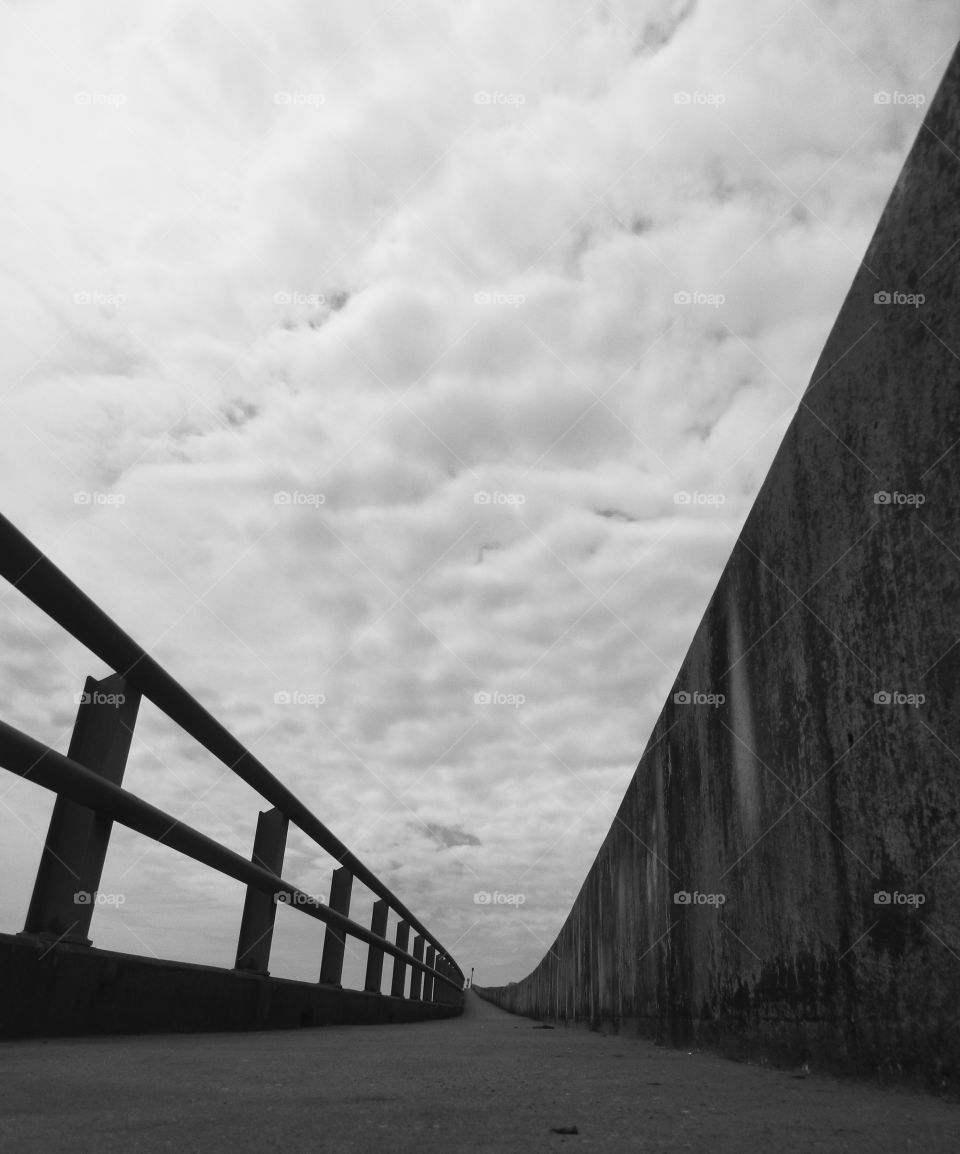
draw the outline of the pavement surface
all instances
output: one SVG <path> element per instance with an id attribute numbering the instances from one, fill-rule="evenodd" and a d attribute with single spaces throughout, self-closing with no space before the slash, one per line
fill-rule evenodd
<path id="1" fill-rule="evenodd" d="M 0 1149 L 13 1152 L 111 1151 L 370 1151 L 409 1152 L 670 1151 L 748 1152 L 921 1151 L 925 1154 L 960 1150 L 960 1105 L 918 1093 L 876 1088 L 866 1083 L 737 1063 L 712 1054 L 662 1048 L 646 1042 L 571 1028 L 551 1029 L 497 1009 L 470 993 L 463 1018 L 414 1025 L 335 1027 L 269 1032 L 34 1040 L 0 1043 Z"/>

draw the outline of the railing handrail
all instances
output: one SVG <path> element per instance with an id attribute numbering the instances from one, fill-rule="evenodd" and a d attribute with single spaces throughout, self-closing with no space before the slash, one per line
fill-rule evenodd
<path id="1" fill-rule="evenodd" d="M 190 826 L 8 724 L 0 721 L 0 764 L 5 769 L 70 799 L 193 859 L 268 894 L 286 893 L 298 909 L 396 957 L 458 990 L 462 988 L 447 976 L 371 930 L 330 908 L 270 871 L 254 863 Z"/>
<path id="2" fill-rule="evenodd" d="M 282 813 L 388 905 L 454 966 L 456 972 L 463 976 L 452 956 L 385 884 L 346 847 L 318 818 L 203 706 L 2 514 L 0 514 L 0 575 L 137 690 Z"/>

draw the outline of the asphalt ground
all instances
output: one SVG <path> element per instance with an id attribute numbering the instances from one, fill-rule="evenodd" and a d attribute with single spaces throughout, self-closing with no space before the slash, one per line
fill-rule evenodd
<path id="1" fill-rule="evenodd" d="M 891 1090 L 825 1075 L 742 1064 L 709 1053 L 667 1049 L 642 1041 L 571 1028 L 550 1029 L 508 1014 L 469 994 L 463 1018 L 411 1025 L 336 1027 L 266 1032 L 32 1040 L 0 1043 L 0 1149 L 13 1152 L 266 1151 L 532 1152 L 547 1151 L 691 1151 L 724 1152 L 922 1151 L 926 1154 L 960 1151 L 960 1106 L 919 1092 Z"/>

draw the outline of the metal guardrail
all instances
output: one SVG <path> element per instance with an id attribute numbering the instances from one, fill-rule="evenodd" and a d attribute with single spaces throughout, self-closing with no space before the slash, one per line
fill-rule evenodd
<path id="1" fill-rule="evenodd" d="M 116 672 L 99 682 L 88 677 L 67 757 L 0 721 L 0 766 L 58 793 L 24 931 L 87 945 L 93 894 L 99 885 L 112 822 L 116 821 L 248 885 L 235 968 L 267 975 L 277 901 L 284 901 L 327 924 L 319 981 L 339 986 L 346 938 L 353 937 L 368 945 L 365 990 L 380 993 L 384 953 L 395 958 L 390 995 L 404 997 L 407 966 L 410 970 L 409 999 L 459 1006 L 465 977 L 444 947 L 388 888 L 321 821 L 191 695 L 13 525 L 0 514 L 0 575 Z M 251 861 L 120 787 L 141 697 L 145 697 L 275 807 L 260 815 Z M 328 904 L 320 902 L 280 877 L 290 821 L 338 862 Z M 376 896 L 370 929 L 348 917 L 353 879 L 359 880 Z M 391 909 L 399 918 L 395 943 L 384 937 Z M 77 906 L 77 891 L 86 892 L 86 904 Z M 416 934 L 412 951 L 408 947 L 411 928 Z"/>

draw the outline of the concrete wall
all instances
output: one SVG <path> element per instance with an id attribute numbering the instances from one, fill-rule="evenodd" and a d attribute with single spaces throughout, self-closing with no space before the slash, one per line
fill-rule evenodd
<path id="1" fill-rule="evenodd" d="M 63 943 L 54 946 L 33 937 L 0 934 L 0 1038 L 117 1033 L 221 1031 L 292 1028 L 327 1025 L 406 1023 L 461 1015 L 463 1007 L 423 1002 L 284 979 L 268 978 L 214 967 L 152 959 Z"/>
<path id="2" fill-rule="evenodd" d="M 477 992 L 521 1014 L 630 1028 L 674 1044 L 694 1040 L 732 1053 L 957 1083 L 960 1057 L 960 445 L 960 59 L 954 56 L 797 412 L 680 670 L 673 692 L 724 694 L 722 706 L 667 703 L 601 850 L 552 949 L 532 974 L 514 986 Z M 724 904 L 676 904 L 679 891 L 724 895 Z M 924 695 L 921 705 L 875 703 L 877 692 Z M 925 295 L 924 304 L 875 302 L 877 292 Z M 895 494 L 887 504 L 874 503 L 877 492 Z M 876 892 L 892 894 L 889 904 L 876 904 Z"/>

